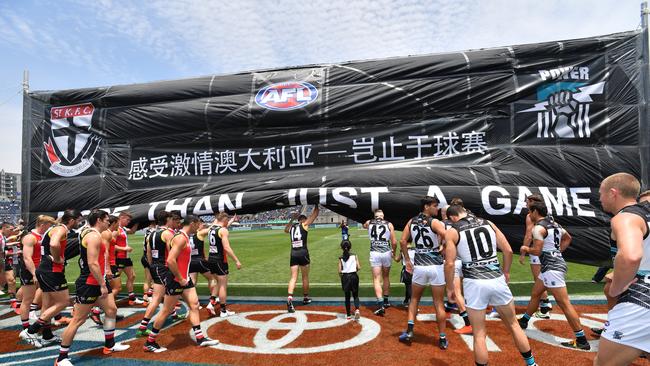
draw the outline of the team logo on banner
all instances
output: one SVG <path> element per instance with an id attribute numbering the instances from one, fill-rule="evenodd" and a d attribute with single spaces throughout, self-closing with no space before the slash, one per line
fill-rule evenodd
<path id="1" fill-rule="evenodd" d="M 91 128 L 94 106 L 90 103 L 78 105 L 55 107 L 50 109 L 50 129 L 45 132 L 47 140 L 44 145 L 50 165 L 49 169 L 58 176 L 69 177 L 76 176 L 84 172 L 93 164 L 95 155 L 101 138 L 91 133 Z"/>
<path id="2" fill-rule="evenodd" d="M 287 111 L 302 108 L 315 101 L 318 96 L 318 91 L 316 87 L 308 82 L 300 81 L 290 81 L 288 82 L 275 83 L 259 90 L 255 97 L 256 104 L 264 108 L 277 111 Z"/>
<path id="3" fill-rule="evenodd" d="M 518 113 L 535 112 L 537 116 L 537 138 L 587 138 L 591 137 L 590 116 L 590 111 L 594 96 L 603 94 L 605 82 L 589 83 L 589 67 L 564 67 L 556 69 L 538 71 L 543 81 L 550 80 L 537 90 L 537 103 L 532 107 Z"/>

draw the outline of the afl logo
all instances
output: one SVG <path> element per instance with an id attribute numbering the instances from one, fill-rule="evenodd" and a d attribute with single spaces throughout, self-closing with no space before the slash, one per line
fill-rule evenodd
<path id="1" fill-rule="evenodd" d="M 264 108 L 277 111 L 287 111 L 302 108 L 315 101 L 318 95 L 318 89 L 310 83 L 297 81 L 276 83 L 260 89 L 256 95 L 255 100 L 256 104 Z"/>

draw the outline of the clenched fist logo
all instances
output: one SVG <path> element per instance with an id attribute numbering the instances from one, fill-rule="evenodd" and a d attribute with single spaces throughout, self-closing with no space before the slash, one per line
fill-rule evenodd
<path id="1" fill-rule="evenodd" d="M 576 116 L 578 112 L 579 103 L 574 97 L 574 92 L 567 90 L 563 90 L 549 95 L 548 100 L 548 111 L 551 113 L 552 119 L 551 125 L 549 130 L 553 137 L 572 138 L 577 136 L 579 127 Z"/>

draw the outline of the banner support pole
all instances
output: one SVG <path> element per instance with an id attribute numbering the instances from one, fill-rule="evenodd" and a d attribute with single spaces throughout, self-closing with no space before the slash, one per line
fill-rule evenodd
<path id="1" fill-rule="evenodd" d="M 641 80 L 642 84 L 643 100 L 641 118 L 639 122 L 639 141 L 641 164 L 641 179 L 642 189 L 650 189 L 650 174 L 648 165 L 650 164 L 650 104 L 650 30 L 649 23 L 650 9 L 647 1 L 643 1 L 640 6 L 640 11 L 642 31 L 642 51 Z"/>
<path id="2" fill-rule="evenodd" d="M 30 152 L 32 131 L 31 116 L 31 99 L 29 96 L 29 72 L 26 68 L 23 73 L 23 80 L 22 84 L 23 90 L 23 108 L 22 125 L 23 131 L 21 152 L 22 150 L 21 195 L 21 216 L 27 226 L 31 221 L 31 217 L 27 214 L 31 211 L 29 206 L 30 198 L 31 170 L 31 156 Z"/>

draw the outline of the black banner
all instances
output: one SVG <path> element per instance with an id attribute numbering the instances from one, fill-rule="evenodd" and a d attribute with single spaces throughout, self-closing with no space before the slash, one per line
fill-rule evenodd
<path id="1" fill-rule="evenodd" d="M 183 213 L 208 214 L 220 210 L 249 213 L 302 204 L 320 204 L 357 221 L 365 220 L 380 206 L 399 228 L 419 210 L 419 199 L 427 194 L 437 196 L 444 205 L 454 196 L 460 196 L 471 210 L 498 223 L 516 249 L 523 238 L 524 198 L 529 193 L 542 193 L 552 213 L 575 237 L 567 258 L 588 263 L 600 263 L 608 259 L 608 216 L 601 211 L 597 189 L 602 178 L 616 172 L 629 172 L 648 182 L 645 172 L 648 143 L 642 83 L 642 33 L 632 32 L 583 39 L 433 55 L 311 66 L 134 85 L 34 93 L 25 95 L 23 180 L 24 214 L 57 213 L 67 208 L 106 208 L 113 212 L 130 210 L 138 221 L 151 220 L 158 209 L 180 209 Z"/>

